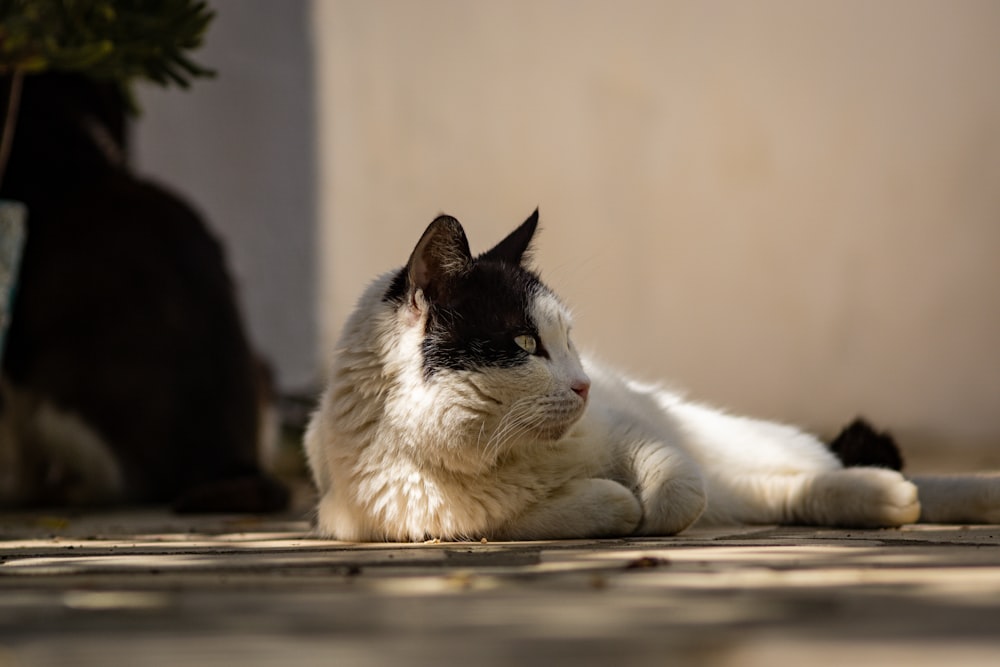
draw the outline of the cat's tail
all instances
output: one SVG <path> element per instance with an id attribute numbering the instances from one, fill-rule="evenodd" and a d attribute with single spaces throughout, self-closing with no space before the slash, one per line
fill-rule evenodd
<path id="1" fill-rule="evenodd" d="M 918 488 L 921 511 L 919 523 L 955 523 L 1000 524 L 1000 473 L 971 473 L 969 474 L 907 476 Z M 869 466 L 882 467 L 902 471 L 904 463 L 898 446 L 889 433 L 878 431 L 863 419 L 859 418 L 847 426 L 830 442 L 829 447 L 839 458 L 845 467 Z"/>

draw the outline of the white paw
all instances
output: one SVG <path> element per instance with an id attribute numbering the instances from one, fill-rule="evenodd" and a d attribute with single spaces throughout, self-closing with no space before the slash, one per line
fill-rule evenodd
<path id="1" fill-rule="evenodd" d="M 837 479 L 835 498 L 840 507 L 834 522 L 839 525 L 863 527 L 893 527 L 916 522 L 921 514 L 917 487 L 895 471 L 885 469 L 857 467 L 845 469 L 830 476 Z"/>
<path id="2" fill-rule="evenodd" d="M 582 481 L 588 486 L 581 512 L 588 514 L 592 527 L 591 534 L 595 536 L 621 536 L 633 533 L 642 519 L 642 509 L 638 499 L 630 490 L 618 483 L 607 479 L 589 479 Z"/>
<path id="3" fill-rule="evenodd" d="M 510 524 L 495 531 L 496 539 L 570 539 L 604 537 L 618 537 L 632 534 L 640 521 L 642 513 L 638 499 L 626 487 L 607 479 L 588 478 L 572 480 L 551 496 L 540 501 L 513 520 Z"/>
<path id="4" fill-rule="evenodd" d="M 693 524 L 704 512 L 707 502 L 706 494 L 700 478 L 680 478 L 661 485 L 645 494 L 642 500 L 645 510 L 643 520 L 636 533 L 644 535 L 664 536 L 677 534 Z"/>
<path id="5" fill-rule="evenodd" d="M 643 520 L 637 532 L 644 535 L 666 536 L 676 534 L 693 524 L 705 510 L 707 500 L 705 486 L 699 467 L 680 451 L 657 442 L 649 442 L 639 446 L 634 461 L 637 491 L 643 510 Z"/>

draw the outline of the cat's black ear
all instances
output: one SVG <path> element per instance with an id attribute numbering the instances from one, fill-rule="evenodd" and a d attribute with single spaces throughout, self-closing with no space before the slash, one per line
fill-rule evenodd
<path id="1" fill-rule="evenodd" d="M 453 280 L 466 272 L 472 261 L 471 253 L 468 241 L 461 224 L 451 216 L 441 215 L 430 224 L 418 242 L 409 260 L 407 267 L 408 282 L 412 290 L 422 290 L 425 299 L 432 301 L 442 297 Z"/>
<path id="2" fill-rule="evenodd" d="M 538 225 L 539 213 L 538 208 L 516 229 L 491 249 L 481 255 L 479 259 L 505 262 L 515 266 L 522 264 L 530 259 L 530 245 Z"/>

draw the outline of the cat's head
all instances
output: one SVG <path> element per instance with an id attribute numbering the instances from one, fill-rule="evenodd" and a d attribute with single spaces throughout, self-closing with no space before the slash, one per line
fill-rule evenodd
<path id="1" fill-rule="evenodd" d="M 498 450 L 523 438 L 548 440 L 560 438 L 584 412 L 590 383 L 570 338 L 571 319 L 568 311 L 535 272 L 526 267 L 530 245 L 538 223 L 538 211 L 489 251 L 473 257 L 462 225 L 449 215 L 435 218 L 418 241 L 405 267 L 396 275 L 384 298 L 395 305 L 402 321 L 422 332 L 420 348 L 423 382 L 446 387 L 456 407 L 476 416 L 484 438 L 490 438 Z"/>

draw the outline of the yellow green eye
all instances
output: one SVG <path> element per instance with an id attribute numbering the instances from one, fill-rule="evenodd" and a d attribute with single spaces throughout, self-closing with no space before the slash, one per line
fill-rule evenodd
<path id="1" fill-rule="evenodd" d="M 519 335 L 514 338 L 514 342 L 521 348 L 530 354 L 535 354 L 537 350 L 537 341 L 535 337 L 530 335 Z"/>

